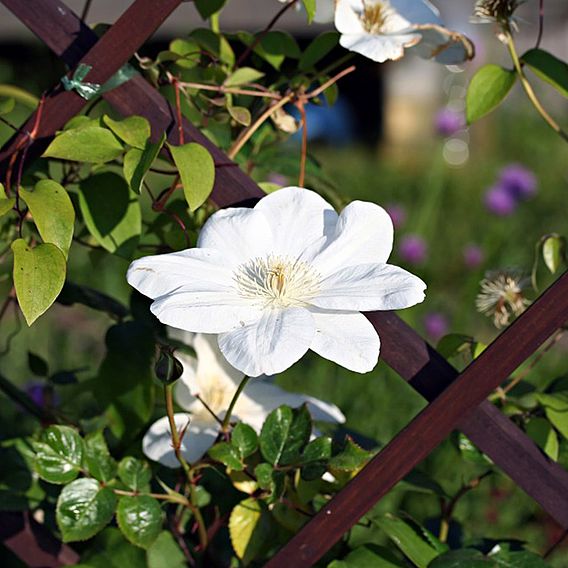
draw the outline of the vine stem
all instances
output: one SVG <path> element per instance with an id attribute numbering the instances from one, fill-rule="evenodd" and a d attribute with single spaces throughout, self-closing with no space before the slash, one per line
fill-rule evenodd
<path id="1" fill-rule="evenodd" d="M 222 85 L 212 85 L 201 83 L 180 81 L 178 84 L 186 88 L 191 88 L 201 90 L 205 90 L 217 92 L 224 94 L 231 94 L 251 96 L 266 98 L 271 98 L 279 100 L 282 96 L 280 94 L 269 91 L 262 91 L 250 89 L 244 89 L 229 87 Z"/>
<path id="2" fill-rule="evenodd" d="M 548 113 L 544 108 L 535 93 L 523 70 L 515 45 L 511 32 L 507 30 L 504 35 L 508 49 L 518 76 L 525 92 L 530 101 L 537 111 L 545 121 L 564 141 L 568 142 L 568 135 L 556 122 Z"/>
<path id="3" fill-rule="evenodd" d="M 125 496 L 148 496 L 156 499 L 170 502 L 179 504 L 187 507 L 191 507 L 191 503 L 187 499 L 181 495 L 178 496 L 176 495 L 153 493 L 140 493 L 135 491 L 131 491 L 116 489 L 112 489 L 116 495 Z"/>
<path id="4" fill-rule="evenodd" d="M 231 416 L 237 401 L 247 384 L 250 379 L 250 376 L 245 376 L 240 383 L 230 403 L 225 416 L 223 420 L 222 426 L 222 430 L 225 434 L 229 429 Z"/>
<path id="5" fill-rule="evenodd" d="M 307 154 L 308 133 L 307 126 L 307 118 L 305 108 L 305 103 L 303 99 L 299 99 L 296 105 L 300 113 L 301 118 L 302 130 L 301 155 L 300 156 L 300 170 L 298 183 L 299 187 L 304 187 L 305 181 L 306 162 Z"/>

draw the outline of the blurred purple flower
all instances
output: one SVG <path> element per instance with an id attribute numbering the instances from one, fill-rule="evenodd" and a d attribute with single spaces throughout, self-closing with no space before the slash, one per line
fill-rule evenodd
<path id="1" fill-rule="evenodd" d="M 60 403 L 60 399 L 50 386 L 44 382 L 38 381 L 30 381 L 26 384 L 25 391 L 26 393 L 38 407 L 44 408 L 56 406 Z"/>
<path id="2" fill-rule="evenodd" d="M 499 185 L 508 191 L 515 199 L 527 199 L 533 196 L 537 190 L 537 180 L 535 174 L 530 170 L 521 164 L 517 163 L 513 163 L 503 168 L 499 174 Z"/>
<path id="3" fill-rule="evenodd" d="M 284 187 L 288 185 L 289 185 L 289 181 L 287 177 L 283 175 L 276 172 L 273 172 L 268 175 L 267 180 L 268 182 Z"/>
<path id="4" fill-rule="evenodd" d="M 402 260 L 414 265 L 423 263 L 426 259 L 428 252 L 427 243 L 420 237 L 417 235 L 409 234 L 402 237 L 399 247 L 399 254 Z"/>
<path id="5" fill-rule="evenodd" d="M 432 312 L 425 315 L 423 321 L 424 329 L 430 338 L 436 341 L 448 333 L 449 323 L 447 317 L 443 314 L 439 312 Z"/>
<path id="6" fill-rule="evenodd" d="M 387 212 L 391 218 L 394 226 L 397 229 L 401 228 L 404 224 L 407 216 L 406 211 L 402 205 L 394 203 L 388 204 L 385 208 Z"/>
<path id="7" fill-rule="evenodd" d="M 466 267 L 470 269 L 474 269 L 481 265 L 484 260 L 484 253 L 482 249 L 478 245 L 474 244 L 470 244 L 465 246 L 463 250 L 463 260 Z"/>
<path id="8" fill-rule="evenodd" d="M 514 196 L 501 185 L 495 185 L 485 192 L 484 203 L 487 209 L 492 213 L 498 216 L 507 216 L 512 214 L 516 209 L 517 205 L 517 201 Z"/>
<path id="9" fill-rule="evenodd" d="M 437 113 L 435 120 L 435 127 L 438 134 L 445 137 L 451 136 L 465 127 L 465 120 L 463 114 L 452 110 L 448 108 L 444 108 Z"/>

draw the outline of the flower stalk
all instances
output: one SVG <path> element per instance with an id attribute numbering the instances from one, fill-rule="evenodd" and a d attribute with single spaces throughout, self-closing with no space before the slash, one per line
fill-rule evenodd
<path id="1" fill-rule="evenodd" d="M 230 422 L 231 416 L 238 399 L 246 386 L 251 377 L 245 376 L 240 383 L 230 403 L 225 416 L 223 420 L 222 427 L 222 432 L 225 433 L 229 430 L 230 426 Z"/>

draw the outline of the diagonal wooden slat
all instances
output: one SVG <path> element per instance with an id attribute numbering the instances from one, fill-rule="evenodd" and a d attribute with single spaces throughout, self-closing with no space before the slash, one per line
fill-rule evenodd
<path id="1" fill-rule="evenodd" d="M 547 460 L 530 440 L 491 404 L 483 403 L 461 427 L 469 437 L 562 524 L 567 525 L 568 474 L 557 465 Z M 367 315 L 383 337 L 383 358 L 429 400 L 442 391 L 458 374 L 455 370 L 394 314 L 382 312 Z M 140 77 L 109 93 L 105 97 L 123 114 L 142 114 L 149 118 L 156 132 L 169 130 L 171 141 L 176 142 L 176 134 L 174 113 L 162 97 Z M 261 191 L 246 175 L 234 167 L 218 171 L 218 180 L 213 197 L 221 207 L 262 195 Z M 91 31 L 77 26 L 77 22 L 65 22 L 67 32 L 58 34 L 55 40 L 50 36 L 50 47 L 63 58 L 71 58 L 68 52 L 73 26 L 80 29 L 79 33 L 94 35 Z M 227 162 L 223 154 L 206 140 L 193 126 L 184 123 L 186 138 L 201 142 L 214 152 L 216 160 Z M 28 12 L 26 24 L 41 37 L 45 34 L 39 19 L 30 18 Z M 37 3 L 42 5 L 46 14 L 59 2 L 42 1 Z M 12 0 L 1 1 L 16 13 L 20 3 Z"/>

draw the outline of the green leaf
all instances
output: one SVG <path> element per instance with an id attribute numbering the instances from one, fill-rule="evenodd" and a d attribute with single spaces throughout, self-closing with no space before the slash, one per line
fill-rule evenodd
<path id="1" fill-rule="evenodd" d="M 440 554 L 425 540 L 424 536 L 420 534 L 411 526 L 401 519 L 387 513 L 384 517 L 373 520 L 413 563 L 419 568 L 427 568 L 430 562 Z"/>
<path id="2" fill-rule="evenodd" d="M 87 548 L 81 555 L 81 564 L 76 565 L 76 568 L 146 568 L 146 553 L 140 548 L 133 545 L 126 540 L 118 528 L 108 527 L 100 533 L 89 543 Z"/>
<path id="3" fill-rule="evenodd" d="M 327 468 L 327 463 L 332 454 L 332 440 L 328 437 L 319 437 L 309 442 L 304 451 L 301 458 L 301 462 L 303 466 L 301 470 L 301 474 L 303 479 L 308 481 L 318 479 L 324 474 Z"/>
<path id="4" fill-rule="evenodd" d="M 28 352 L 28 366 L 30 370 L 33 374 L 38 376 L 45 377 L 49 374 L 49 370 L 47 362 L 41 357 L 29 351 Z"/>
<path id="5" fill-rule="evenodd" d="M 269 538 L 271 530 L 270 531 L 269 517 L 266 510 L 266 506 L 260 501 L 250 498 L 242 501 L 233 508 L 229 520 L 229 531 L 232 545 L 236 554 L 242 561 L 245 566 L 258 557 L 264 548 Z"/>
<path id="6" fill-rule="evenodd" d="M 488 568 L 494 567 L 494 563 L 488 559 L 479 551 L 471 549 L 464 549 L 460 550 L 455 550 L 447 552 L 433 560 L 429 565 L 428 568 Z"/>
<path id="7" fill-rule="evenodd" d="M 163 517 L 162 510 L 159 503 L 155 498 L 149 496 L 141 495 L 139 496 L 125 496 L 120 498 L 117 510 L 117 520 L 119 528 L 127 539 L 135 545 L 146 549 L 154 543 L 161 531 L 163 522 Z"/>
<path id="8" fill-rule="evenodd" d="M 495 546 L 487 556 L 495 563 L 496 568 L 550 568 L 550 565 L 542 558 L 536 554 L 525 550 L 515 551 L 511 551 L 508 543 L 504 543 Z"/>
<path id="9" fill-rule="evenodd" d="M 237 122 L 242 125 L 247 126 L 251 125 L 251 115 L 250 111 L 246 108 L 241 106 L 237 106 L 227 105 L 227 109 L 231 117 Z"/>
<path id="10" fill-rule="evenodd" d="M 255 468 L 254 472 L 258 482 L 259 487 L 263 489 L 270 489 L 272 484 L 273 478 L 272 479 L 273 468 L 271 464 L 265 463 L 259 463 Z"/>
<path id="11" fill-rule="evenodd" d="M 118 474 L 120 479 L 130 490 L 138 492 L 149 490 L 149 484 L 152 475 L 148 463 L 130 456 L 126 456 L 120 462 L 118 468 Z"/>
<path id="12" fill-rule="evenodd" d="M 521 58 L 521 61 L 530 67 L 533 72 L 541 79 L 553 86 L 559 92 L 566 97 L 568 97 L 568 64 L 549 53 L 541 49 L 535 49 L 528 50 Z"/>
<path id="13" fill-rule="evenodd" d="M 72 240 L 75 217 L 74 209 L 70 198 L 64 187 L 52 180 L 46 179 L 38 182 L 32 192 L 21 188 L 20 195 L 26 203 L 32 215 L 33 219 L 44 242 L 54 244 L 67 256 Z"/>
<path id="14" fill-rule="evenodd" d="M 404 568 L 404 565 L 389 549 L 373 544 L 369 544 L 359 547 L 349 553 L 344 559 L 332 561 L 327 568 Z"/>
<path id="15" fill-rule="evenodd" d="M 0 198 L 0 217 L 1 217 L 6 214 L 12 210 L 16 202 L 16 198 Z"/>
<path id="16" fill-rule="evenodd" d="M 96 163 L 104 163 L 115 159 L 121 155 L 123 151 L 123 147 L 113 134 L 105 128 L 98 126 L 89 126 L 84 128 L 76 128 L 59 133 L 44 152 L 43 156 L 73 161 Z"/>
<path id="17" fill-rule="evenodd" d="M 552 424 L 564 437 L 568 439 L 568 394 L 556 394 L 552 395 L 548 394 L 536 394 L 537 398 L 544 408 L 545 410 L 546 416 Z"/>
<path id="18" fill-rule="evenodd" d="M 463 458 L 470 462 L 475 464 L 489 467 L 493 465 L 492 461 L 475 446 L 463 433 L 459 433 L 458 444 L 459 449 Z"/>
<path id="19" fill-rule="evenodd" d="M 57 299 L 58 303 L 67 306 L 73 305 L 79 303 L 92 309 L 108 313 L 110 315 L 119 319 L 125 318 L 129 313 L 128 309 L 118 301 L 108 295 L 86 286 L 80 286 L 69 281 L 66 281 L 60 294 Z"/>
<path id="20" fill-rule="evenodd" d="M 552 459 L 556 461 L 558 459 L 559 447 L 559 443 L 557 435 L 550 423 L 545 418 L 533 418 L 526 424 L 526 432 L 529 437 L 534 440 L 537 445 Z"/>
<path id="21" fill-rule="evenodd" d="M 178 38 L 172 41 L 169 46 L 170 54 L 168 54 L 171 58 L 172 53 L 176 55 L 175 59 L 176 65 L 184 69 L 194 68 L 199 63 L 200 55 L 200 49 L 197 43 L 191 40 Z M 157 57 L 159 61 L 164 60 L 161 56 L 164 52 Z"/>
<path id="22" fill-rule="evenodd" d="M 207 200 L 213 189 L 215 177 L 215 168 L 214 161 L 210 153 L 205 147 L 200 144 L 194 143 L 189 143 L 182 146 L 169 146 L 175 164 L 180 174 L 185 196 L 191 210 L 194 211 Z"/>
<path id="23" fill-rule="evenodd" d="M 300 58 L 299 65 L 300 70 L 305 71 L 310 69 L 335 48 L 338 44 L 340 34 L 334 31 L 327 31 L 316 37 L 308 46 Z"/>
<path id="24" fill-rule="evenodd" d="M 81 541 L 89 539 L 105 527 L 113 517 L 116 506 L 116 497 L 112 490 L 106 487 L 102 487 L 97 480 L 89 478 L 82 478 L 74 481 L 64 487 L 57 501 L 56 512 L 56 522 L 62 534 L 63 542 Z"/>
<path id="25" fill-rule="evenodd" d="M 208 451 L 208 455 L 213 459 L 222 463 L 231 469 L 238 471 L 244 470 L 244 466 L 239 456 L 237 448 L 226 442 L 221 442 L 211 447 Z"/>
<path id="26" fill-rule="evenodd" d="M 228 76 L 224 83 L 225 87 L 233 87 L 241 85 L 247 83 L 252 83 L 263 77 L 264 73 L 250 67 L 240 67 L 234 72 Z"/>
<path id="27" fill-rule="evenodd" d="M 308 23 L 311 23 L 316 13 L 316 0 L 302 0 L 302 3 L 306 11 L 308 19 Z"/>
<path id="28" fill-rule="evenodd" d="M 103 121 L 114 133 L 118 137 L 130 146 L 143 150 L 151 135 L 151 130 L 149 122 L 146 118 L 139 116 L 131 116 L 117 122 L 105 114 Z"/>
<path id="29" fill-rule="evenodd" d="M 75 479 L 81 469 L 84 451 L 83 441 L 75 430 L 67 426 L 54 425 L 43 431 L 39 441 L 32 444 L 36 453 L 34 467 L 41 478 L 51 483 L 62 484 L 67 483 Z"/>
<path id="30" fill-rule="evenodd" d="M 10 97 L 8 98 L 2 98 L 0 101 L 0 116 L 3 115 L 8 114 L 14 110 L 16 102 L 14 98 Z"/>
<path id="31" fill-rule="evenodd" d="M 187 562 L 183 553 L 177 544 L 172 534 L 167 531 L 162 531 L 154 542 L 147 550 L 147 558 L 148 568 L 187 568 Z"/>
<path id="32" fill-rule="evenodd" d="M 301 51 L 296 41 L 292 35 L 286 32 L 280 31 L 270 31 L 269 33 L 264 35 L 259 45 L 265 53 L 269 54 L 282 55 L 289 58 L 298 59 L 301 57 Z"/>
<path id="33" fill-rule="evenodd" d="M 545 264 L 551 273 L 555 274 L 566 257 L 566 240 L 564 237 L 557 235 L 549 235 L 544 241 L 542 247 L 542 253 Z"/>
<path id="34" fill-rule="evenodd" d="M 218 12 L 222 9 L 226 2 L 226 0 L 195 0 L 195 5 L 199 13 L 203 19 L 207 19 L 214 14 Z"/>
<path id="35" fill-rule="evenodd" d="M 153 361 L 155 350 L 155 340 L 152 328 L 135 321 L 130 321 L 110 327 L 106 337 L 107 352 L 93 383 L 93 393 L 100 407 L 105 410 L 109 423 L 109 427 L 114 436 L 125 441 L 132 440 L 147 423 L 151 417 L 154 406 Z"/>
<path id="36" fill-rule="evenodd" d="M 143 150 L 136 148 L 132 148 L 125 154 L 123 162 L 123 169 L 124 175 L 131 189 L 135 192 L 139 194 L 144 180 L 148 172 L 163 146 L 166 138 L 164 133 L 157 143 L 152 143 L 149 139 L 146 143 Z"/>
<path id="37" fill-rule="evenodd" d="M 93 175 L 81 182 L 79 188 L 79 203 L 81 212 L 89 231 L 101 246 L 110 252 L 127 259 L 131 258 L 136 249 L 141 231 L 141 212 L 138 197 L 131 191 L 123 178 L 115 173 L 105 172 Z"/>
<path id="38" fill-rule="evenodd" d="M 99 481 L 107 483 L 116 477 L 117 473 L 117 464 L 110 454 L 102 430 L 88 435 L 85 439 L 85 454 L 84 458 L 86 467 L 90 474 Z"/>
<path id="39" fill-rule="evenodd" d="M 254 429 L 250 426 L 240 421 L 233 430 L 231 440 L 232 445 L 236 448 L 242 460 L 243 459 L 254 453 L 258 447 L 258 436 Z"/>
<path id="40" fill-rule="evenodd" d="M 332 469 L 342 471 L 356 471 L 360 469 L 374 456 L 374 452 L 364 450 L 353 441 L 351 437 L 348 436 L 344 447 L 342 451 L 332 457 L 329 462 L 329 467 Z"/>
<path id="41" fill-rule="evenodd" d="M 494 110 L 505 98 L 514 84 L 516 79 L 516 73 L 493 64 L 489 64 L 480 68 L 472 78 L 467 91 L 466 102 L 466 113 L 468 125 Z"/>
<path id="42" fill-rule="evenodd" d="M 206 50 L 219 57 L 220 61 L 227 66 L 232 68 L 235 63 L 235 56 L 234 52 L 226 38 L 221 34 L 219 34 L 209 29 L 201 28 L 191 32 L 190 37 Z"/>
<path id="43" fill-rule="evenodd" d="M 48 243 L 41 244 L 32 249 L 23 239 L 16 239 L 11 246 L 14 256 L 13 276 L 16 293 L 20 307 L 29 326 L 49 308 L 56 299 L 64 284 L 66 272 L 66 261 L 63 252 L 55 245 Z"/>

